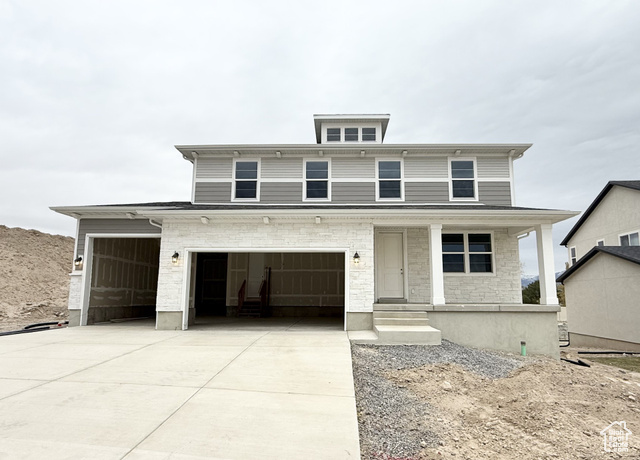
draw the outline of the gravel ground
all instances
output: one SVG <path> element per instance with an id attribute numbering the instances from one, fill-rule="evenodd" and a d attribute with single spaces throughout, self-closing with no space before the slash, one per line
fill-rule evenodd
<path id="1" fill-rule="evenodd" d="M 408 458 L 422 448 L 438 446 L 440 440 L 435 433 L 428 428 L 436 421 L 432 407 L 403 386 L 395 383 L 387 378 L 388 372 L 416 368 L 429 364 L 452 363 L 458 364 L 467 370 L 492 379 L 505 377 L 524 363 L 523 359 L 519 357 L 465 347 L 443 340 L 441 346 L 401 345 L 391 346 L 363 345 L 352 344 L 353 368 L 360 434 L 362 458 L 385 459 L 397 459 Z"/>

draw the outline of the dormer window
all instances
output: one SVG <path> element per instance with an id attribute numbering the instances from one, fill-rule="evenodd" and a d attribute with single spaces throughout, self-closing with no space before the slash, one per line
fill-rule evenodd
<path id="1" fill-rule="evenodd" d="M 345 128 L 345 141 L 348 142 L 357 142 L 359 139 L 358 133 L 359 129 L 357 128 Z"/>
<path id="2" fill-rule="evenodd" d="M 327 142 L 341 142 L 341 128 L 328 128 L 327 131 Z"/>
<path id="3" fill-rule="evenodd" d="M 376 128 L 362 128 L 362 141 L 376 141 Z"/>

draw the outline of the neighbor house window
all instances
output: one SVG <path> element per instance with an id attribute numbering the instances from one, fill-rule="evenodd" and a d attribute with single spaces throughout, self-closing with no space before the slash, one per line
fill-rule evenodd
<path id="1" fill-rule="evenodd" d="M 376 141 L 376 128 L 362 128 L 362 141 Z"/>
<path id="2" fill-rule="evenodd" d="M 451 176 L 452 198 L 461 198 L 472 199 L 476 198 L 475 191 L 475 175 L 474 160 L 451 160 Z"/>
<path id="3" fill-rule="evenodd" d="M 235 164 L 235 199 L 257 199 L 258 161 L 237 161 Z"/>
<path id="4" fill-rule="evenodd" d="M 345 128 L 345 141 L 353 141 L 357 142 L 359 139 L 359 128 Z"/>
<path id="5" fill-rule="evenodd" d="M 570 255 L 571 265 L 574 265 L 577 261 L 577 256 L 576 249 L 575 247 L 571 247 L 570 250 Z"/>
<path id="6" fill-rule="evenodd" d="M 635 233 L 630 233 L 622 235 L 619 236 L 621 246 L 639 246 L 640 244 L 639 232 L 633 232 Z"/>
<path id="7" fill-rule="evenodd" d="M 306 194 L 306 199 L 328 199 L 329 195 L 329 161 L 306 161 L 305 166 Z"/>
<path id="8" fill-rule="evenodd" d="M 401 161 L 378 161 L 378 199 L 402 199 L 402 168 Z"/>
<path id="9" fill-rule="evenodd" d="M 493 261 L 492 238 L 491 234 L 479 233 L 455 233 L 455 234 L 442 234 L 443 271 L 446 273 L 493 273 Z"/>
<path id="10" fill-rule="evenodd" d="M 327 128 L 327 142 L 340 142 L 341 140 L 341 128 Z"/>

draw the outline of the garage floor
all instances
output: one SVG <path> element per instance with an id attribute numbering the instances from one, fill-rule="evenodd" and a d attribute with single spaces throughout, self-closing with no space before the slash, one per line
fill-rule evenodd
<path id="1" fill-rule="evenodd" d="M 320 459 L 360 458 L 349 341 L 339 322 L 316 319 L 273 318 L 268 321 L 238 324 L 198 326 L 188 331 L 157 331 L 134 323 L 74 328 L 0 337 L 0 458 L 185 459 L 208 458 L 249 459 L 315 458 Z"/>

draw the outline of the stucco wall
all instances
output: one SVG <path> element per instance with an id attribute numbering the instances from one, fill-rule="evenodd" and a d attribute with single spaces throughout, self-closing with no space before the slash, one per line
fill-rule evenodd
<path id="1" fill-rule="evenodd" d="M 578 259 L 583 256 L 596 245 L 597 240 L 604 239 L 606 245 L 616 246 L 620 245 L 619 236 L 621 234 L 640 230 L 640 191 L 630 189 L 618 186 L 614 186 L 594 210 L 589 217 L 572 237 L 567 245 L 568 249 L 575 245 Z"/>
<path id="2" fill-rule="evenodd" d="M 640 265 L 607 254 L 599 253 L 573 274 L 565 282 L 568 328 L 569 332 L 583 335 L 630 342 L 640 343 Z"/>
<path id="3" fill-rule="evenodd" d="M 372 288 L 374 276 L 373 263 L 373 225 L 369 222 L 359 220 L 340 222 L 324 222 L 317 224 L 310 222 L 279 222 L 275 218 L 267 225 L 256 219 L 234 222 L 224 222 L 205 224 L 200 223 L 165 219 L 163 223 L 163 235 L 161 245 L 157 305 L 157 311 L 180 311 L 184 296 L 183 285 L 185 248 L 210 248 L 236 250 L 240 248 L 250 250 L 281 249 L 327 249 L 327 252 L 343 252 L 348 248 L 351 256 L 357 251 L 361 257 L 358 265 L 349 263 L 349 272 L 345 274 L 345 279 L 350 279 L 347 311 L 356 312 L 368 312 L 372 311 L 374 293 Z M 177 265 L 172 264 L 171 257 L 174 251 L 178 251 L 182 257 Z"/>
<path id="4" fill-rule="evenodd" d="M 522 303 L 518 238 L 509 236 L 506 229 L 494 230 L 495 274 L 444 274 L 444 286 L 446 303 Z M 451 233 L 455 230 L 445 229 L 443 233 Z"/>

